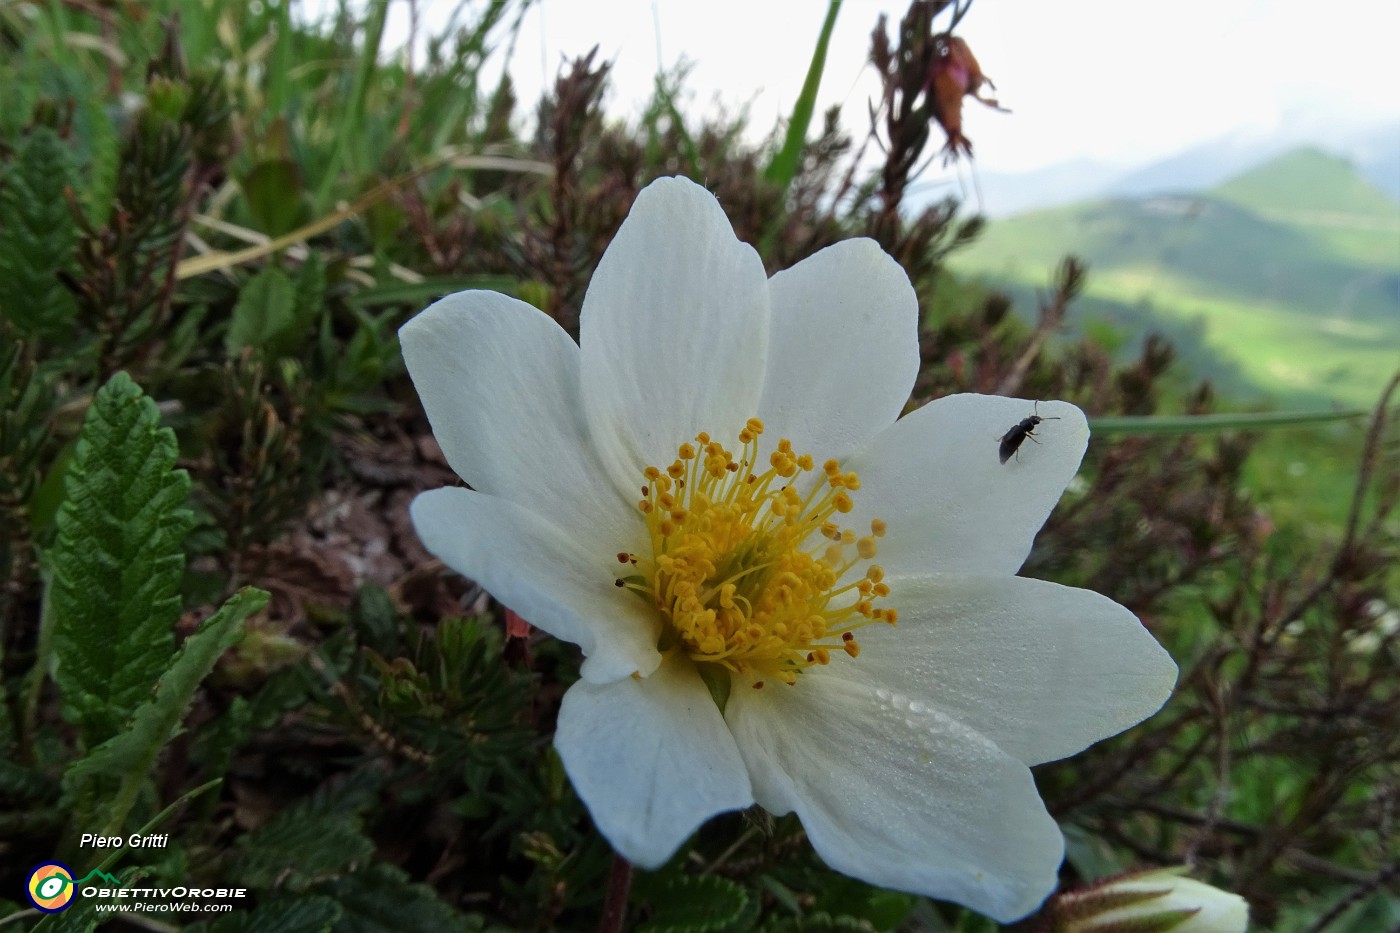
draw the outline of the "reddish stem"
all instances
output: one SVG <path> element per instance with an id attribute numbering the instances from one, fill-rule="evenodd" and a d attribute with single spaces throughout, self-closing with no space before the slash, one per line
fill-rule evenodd
<path id="1" fill-rule="evenodd" d="M 632 865 L 621 856 L 615 853 L 609 873 L 607 889 L 601 918 L 598 929 L 599 933 L 620 933 L 623 929 L 629 892 L 632 879 Z"/>

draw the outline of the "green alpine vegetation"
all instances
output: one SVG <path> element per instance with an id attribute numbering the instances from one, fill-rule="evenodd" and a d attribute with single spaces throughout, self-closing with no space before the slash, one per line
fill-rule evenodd
<path id="1" fill-rule="evenodd" d="M 1155 329 L 1176 339 L 1196 374 L 1245 397 L 1262 395 L 1281 405 L 1371 404 L 1400 357 L 1400 205 L 1364 180 L 1347 162 L 1316 149 L 1300 149 L 1285 154 L 1205 192 L 1088 202 L 995 221 L 972 247 L 955 255 L 949 266 L 1024 299 L 1022 308 L 1034 308 L 1033 291 L 1044 286 L 1057 260 L 1069 251 L 1087 261 L 1090 272 L 1080 320 L 1101 319 L 1131 337 Z"/>

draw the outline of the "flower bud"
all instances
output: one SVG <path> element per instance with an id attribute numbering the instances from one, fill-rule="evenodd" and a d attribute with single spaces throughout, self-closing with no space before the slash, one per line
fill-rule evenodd
<path id="1" fill-rule="evenodd" d="M 1185 866 L 1120 875 L 1086 888 L 1060 895 L 1051 907 L 1053 919 L 1051 928 L 1059 933 L 1245 933 L 1248 921 L 1248 905 L 1241 897 L 1187 877 Z"/>

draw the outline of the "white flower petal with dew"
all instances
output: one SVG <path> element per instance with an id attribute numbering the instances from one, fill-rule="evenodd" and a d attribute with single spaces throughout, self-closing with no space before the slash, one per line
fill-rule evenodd
<path id="1" fill-rule="evenodd" d="M 567 691 L 560 711 L 555 742 L 578 792 L 587 801 L 597 823 L 607 827 L 611 842 L 644 868 L 657 868 L 707 819 L 721 812 L 747 807 L 753 800 L 749 779 L 736 744 L 712 698 L 693 666 L 676 656 L 652 676 L 602 685 L 580 684 Z"/>
<path id="2" fill-rule="evenodd" d="M 966 904 L 1004 923 L 1018 919 L 1038 906 L 1054 886 L 1064 846 L 1059 829 L 1042 804 L 1028 768 L 974 729 L 936 708 L 820 667 L 804 675 L 798 689 L 735 690 L 725 712 L 750 771 L 757 803 L 777 814 L 796 811 L 816 851 L 835 869 L 883 887 L 922 892 Z"/>
<path id="3" fill-rule="evenodd" d="M 874 627 L 863 635 L 859 663 L 828 668 L 833 676 L 864 679 L 907 700 L 929 704 L 994 741 L 999 748 L 1028 765 L 1061 759 L 1142 721 L 1157 711 L 1176 683 L 1177 669 L 1170 657 L 1127 609 L 1094 592 L 1028 578 L 950 576 L 890 579 L 901 616 L 897 628 Z"/>
<path id="4" fill-rule="evenodd" d="M 403 329 L 404 357 L 449 461 L 476 490 L 435 490 L 414 500 L 413 519 L 429 549 L 545 632 L 579 644 L 587 659 L 561 710 L 555 746 L 599 829 L 622 855 L 647 867 L 662 864 L 709 815 L 753 803 L 799 815 L 816 850 L 835 868 L 872 882 L 960 902 L 1006 922 L 1030 912 L 1054 887 L 1064 844 L 1035 792 L 1028 765 L 1071 754 L 1148 716 L 1170 695 L 1175 665 L 1124 608 L 1092 593 L 1013 576 L 1079 463 L 1089 438 L 1083 414 L 1069 403 L 963 395 L 937 400 L 896 422 L 918 371 L 917 300 L 904 272 L 869 240 L 842 242 L 767 280 L 755 251 L 736 238 L 716 200 L 697 184 L 665 178 L 644 189 L 600 263 L 583 303 L 578 347 L 541 314 L 498 295 L 471 291 L 439 301 Z M 998 462 L 999 437 L 1032 413 L 1044 418 L 1017 460 Z M 729 678 L 729 700 L 722 713 L 700 678 Z"/>

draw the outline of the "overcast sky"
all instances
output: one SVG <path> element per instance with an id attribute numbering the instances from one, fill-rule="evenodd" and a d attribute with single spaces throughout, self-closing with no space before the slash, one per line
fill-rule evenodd
<path id="1" fill-rule="evenodd" d="M 1282 126 L 1323 141 L 1337 126 L 1400 121 L 1400 0 L 1181 0 L 1172 4 L 1109 0 L 977 0 L 957 31 L 966 39 L 1012 115 L 996 113 L 969 102 L 964 128 L 976 145 L 981 170 L 1022 171 L 1079 158 L 1124 165 L 1150 161 L 1235 130 L 1265 133 Z M 692 62 L 689 113 L 718 97 L 732 105 L 749 102 L 755 127 L 766 129 L 789 111 L 799 91 L 826 8 L 823 0 L 541 0 L 525 17 L 509 67 L 524 101 L 533 101 L 556 73 L 563 57 L 584 53 L 596 43 L 615 64 L 609 109 L 618 116 L 635 117 L 649 94 L 658 64 L 671 66 L 682 57 Z M 848 127 L 863 134 L 875 81 L 865 64 L 870 32 L 882 11 L 895 23 L 907 4 L 885 0 L 844 0 L 818 100 L 823 108 L 839 102 Z M 419 0 L 426 29 L 446 18 L 457 0 Z M 393 0 L 389 39 L 401 44 L 406 36 L 407 3 Z"/>

